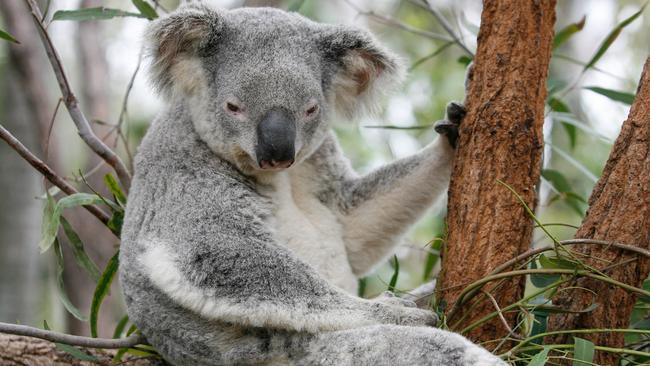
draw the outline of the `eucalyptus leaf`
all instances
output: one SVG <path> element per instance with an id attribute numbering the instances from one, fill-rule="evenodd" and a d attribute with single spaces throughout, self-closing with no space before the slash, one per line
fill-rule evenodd
<path id="1" fill-rule="evenodd" d="M 550 350 L 550 348 L 545 346 L 541 351 L 534 356 L 533 356 L 531 360 L 528 364 L 527 366 L 544 366 L 548 360 L 548 354 Z"/>
<path id="2" fill-rule="evenodd" d="M 388 289 L 386 290 L 393 292 L 395 291 L 395 289 L 397 282 L 399 274 L 400 269 L 399 268 L 399 263 L 398 259 L 396 255 L 394 255 L 393 259 L 393 263 L 394 271 L 389 283 Z"/>
<path id="3" fill-rule="evenodd" d="M 547 102 L 552 111 L 567 114 L 571 112 L 567 104 L 558 98 L 552 96 Z M 574 149 L 577 141 L 577 131 L 576 127 L 572 125 L 561 119 L 557 119 L 562 123 L 562 126 L 567 134 L 569 141 L 571 149 Z"/>
<path id="4" fill-rule="evenodd" d="M 94 356 L 87 353 L 73 346 L 61 343 L 55 343 L 57 349 L 63 352 L 68 354 L 77 359 L 83 361 L 91 362 L 99 364 L 102 362 Z"/>
<path id="5" fill-rule="evenodd" d="M 80 310 L 71 302 L 66 293 L 63 275 L 64 269 L 64 261 L 63 256 L 62 249 L 57 239 L 56 238 L 53 245 L 56 258 L 57 268 L 56 273 L 57 281 L 57 285 L 58 295 L 60 300 L 64 306 L 66 310 L 76 318 L 82 321 L 88 321 L 88 318 L 82 314 Z"/>
<path id="6" fill-rule="evenodd" d="M 142 14 L 129 12 L 121 10 L 102 7 L 96 7 L 92 8 L 86 8 L 75 10 L 60 10 L 55 13 L 52 18 L 53 21 L 60 21 L 64 20 L 75 21 L 102 20 L 111 19 L 117 17 L 127 17 L 146 18 L 148 17 Z"/>
<path id="7" fill-rule="evenodd" d="M 553 284 L 560 280 L 562 276 L 555 274 L 530 274 L 530 280 L 533 285 L 538 288 L 544 288 Z M 537 267 L 536 261 L 532 261 L 531 264 L 532 269 L 536 269 Z"/>
<path id="8" fill-rule="evenodd" d="M 21 43 L 12 36 L 12 35 L 7 32 L 0 29 L 0 38 L 13 43 L 19 44 Z"/>
<path id="9" fill-rule="evenodd" d="M 119 250 L 109 260 L 104 271 L 101 276 L 98 282 L 94 292 L 91 305 L 90 320 L 91 337 L 97 337 L 97 322 L 99 310 L 102 303 L 109 291 L 112 282 L 118 269 L 119 261 Z"/>
<path id="10" fill-rule="evenodd" d="M 567 41 L 572 36 L 583 29 L 586 21 L 586 16 L 583 16 L 581 20 L 575 23 L 571 23 L 559 31 L 555 36 L 553 42 L 553 49 L 557 48 Z"/>
<path id="11" fill-rule="evenodd" d="M 593 361 L 595 349 L 595 346 L 593 342 L 578 337 L 574 337 L 574 357 L 573 366 L 586 366 L 593 365 Z"/>
<path id="12" fill-rule="evenodd" d="M 127 324 L 128 324 L 129 319 L 128 315 L 124 315 L 119 321 L 116 326 L 113 333 L 113 338 L 116 339 L 121 337 Z"/>
<path id="13" fill-rule="evenodd" d="M 547 169 L 543 169 L 541 173 L 542 177 L 548 181 L 561 193 L 568 192 L 572 190 L 570 185 L 568 181 L 564 175 L 557 170 Z"/>
<path id="14" fill-rule="evenodd" d="M 147 18 L 147 19 L 152 20 L 159 17 L 158 16 L 158 15 L 154 8 L 147 2 L 144 0 L 132 0 L 132 2 L 137 9 L 139 10 L 140 14 Z"/>
<path id="15" fill-rule="evenodd" d="M 98 267 L 90 258 L 85 251 L 84 245 L 80 238 L 68 221 L 61 215 L 61 225 L 66 236 L 67 237 L 74 256 L 77 263 L 80 267 L 86 270 L 95 283 L 99 280 L 100 274 Z"/>
<path id="16" fill-rule="evenodd" d="M 634 101 L 636 95 L 631 93 L 609 89 L 595 86 L 589 86 L 583 88 L 602 95 L 612 100 L 624 103 L 624 104 L 631 105 Z"/>
<path id="17" fill-rule="evenodd" d="M 613 43 L 618 37 L 624 28 L 631 23 L 641 15 L 645 9 L 645 5 L 643 5 L 640 10 L 624 20 L 620 23 L 613 29 L 609 33 L 598 48 L 596 52 L 584 67 L 583 72 L 594 66 L 606 52 Z"/>
<path id="18" fill-rule="evenodd" d="M 462 64 L 466 66 L 467 67 L 473 60 L 474 59 L 466 55 L 462 55 L 464 56 L 460 56 L 457 60 L 457 62 Z"/>
<path id="19" fill-rule="evenodd" d="M 59 225 L 60 214 L 56 214 L 56 203 L 53 197 L 46 192 L 46 202 L 44 207 L 42 223 L 42 237 L 39 243 L 40 252 L 43 253 L 47 251 L 55 240 Z"/>
<path id="20" fill-rule="evenodd" d="M 104 180 L 107 187 L 115 199 L 118 204 L 124 207 L 126 204 L 127 200 L 126 196 L 123 191 L 120 187 L 115 177 L 109 173 L 105 175 Z"/>

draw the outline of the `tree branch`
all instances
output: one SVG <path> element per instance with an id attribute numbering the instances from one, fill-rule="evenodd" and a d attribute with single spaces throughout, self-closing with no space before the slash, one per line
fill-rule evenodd
<path id="1" fill-rule="evenodd" d="M 80 193 L 75 188 L 62 178 L 44 162 L 37 157 L 30 151 L 17 139 L 0 124 L 0 138 L 3 140 L 32 166 L 43 175 L 46 179 L 65 193 L 69 195 Z M 92 214 L 103 223 L 106 224 L 110 220 L 110 216 L 98 207 L 93 205 L 85 205 L 84 207 Z"/>
<path id="2" fill-rule="evenodd" d="M 115 349 L 132 347 L 139 344 L 146 344 L 146 339 L 141 334 L 134 334 L 128 337 L 115 339 L 97 338 L 70 335 L 23 325 L 18 325 L 0 322 L 0 333 L 11 334 L 32 337 L 47 340 L 52 342 L 84 347 L 92 348 Z"/>
<path id="3" fill-rule="evenodd" d="M 424 2 L 417 0 L 409 0 L 409 2 L 426 10 L 434 16 L 438 21 L 443 28 L 452 38 L 454 43 L 455 43 L 465 52 L 470 56 L 474 58 L 474 53 L 468 48 L 460 38 L 454 31 L 451 26 L 437 9 L 432 5 L 430 1 L 424 0 Z"/>
<path id="4" fill-rule="evenodd" d="M 82 139 L 92 150 L 109 164 L 115 171 L 125 191 L 127 193 L 130 187 L 131 176 L 122 160 L 106 145 L 94 134 L 86 117 L 80 109 L 77 99 L 72 91 L 59 56 L 46 29 L 41 21 L 42 15 L 38 6 L 34 0 L 25 0 L 31 11 L 32 16 L 37 28 L 63 96 L 63 100 L 70 115 L 78 130 L 78 134 Z"/>

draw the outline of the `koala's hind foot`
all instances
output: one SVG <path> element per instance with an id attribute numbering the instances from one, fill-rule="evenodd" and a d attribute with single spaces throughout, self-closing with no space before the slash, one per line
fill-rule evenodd
<path id="1" fill-rule="evenodd" d="M 353 329 L 315 334 L 308 342 L 307 348 L 302 352 L 290 358 L 290 365 L 311 366 L 329 365 L 352 366 L 417 366 L 507 366 L 505 362 L 459 335 L 438 329 L 426 327 L 411 327 L 391 325 L 377 325 Z"/>
<path id="2" fill-rule="evenodd" d="M 458 127 L 466 115 L 467 111 L 463 104 L 456 102 L 451 102 L 447 105 L 446 112 L 446 120 L 437 121 L 434 125 L 434 128 L 436 132 L 447 137 L 452 147 L 456 147 L 458 136 Z"/>

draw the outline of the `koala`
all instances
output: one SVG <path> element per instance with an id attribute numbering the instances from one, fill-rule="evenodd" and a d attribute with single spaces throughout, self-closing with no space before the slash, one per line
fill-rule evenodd
<path id="1" fill-rule="evenodd" d="M 293 13 L 267 8 L 218 9 L 195 1 L 150 24 L 147 34 L 153 82 L 167 104 L 148 130 L 135 158 L 135 173 L 124 222 L 120 255 L 120 280 L 130 319 L 169 363 L 183 365 L 505 365 L 501 360 L 459 335 L 431 327 L 438 320 L 432 312 L 414 307 L 412 302 L 389 295 L 370 300 L 356 297 L 357 280 L 390 255 L 402 235 L 447 187 L 458 125 L 465 110 L 459 105 L 450 105 L 449 119 L 436 127 L 444 135 L 413 156 L 396 161 L 362 177 L 353 171 L 329 126 L 334 119 L 352 118 L 375 109 L 378 97 L 401 79 L 401 61 L 365 31 L 348 26 L 320 24 Z"/>

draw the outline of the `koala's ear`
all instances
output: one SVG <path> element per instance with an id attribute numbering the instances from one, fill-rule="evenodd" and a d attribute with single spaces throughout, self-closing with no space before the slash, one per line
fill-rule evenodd
<path id="1" fill-rule="evenodd" d="M 174 12 L 151 23 L 148 27 L 146 34 L 147 50 L 151 60 L 151 80 L 154 85 L 163 95 L 168 97 L 179 92 L 189 95 L 193 94 L 205 84 L 205 77 L 200 57 L 218 42 L 219 38 L 222 33 L 223 23 L 221 16 L 216 10 L 198 2 L 182 6 Z"/>
<path id="2" fill-rule="evenodd" d="M 344 26 L 329 26 L 321 35 L 321 45 L 327 65 L 325 69 L 325 78 L 329 100 L 338 114 L 348 118 L 356 118 L 363 114 L 376 112 L 381 96 L 391 91 L 402 81 L 404 74 L 403 64 L 400 58 L 379 44 L 370 33 L 361 29 Z"/>

